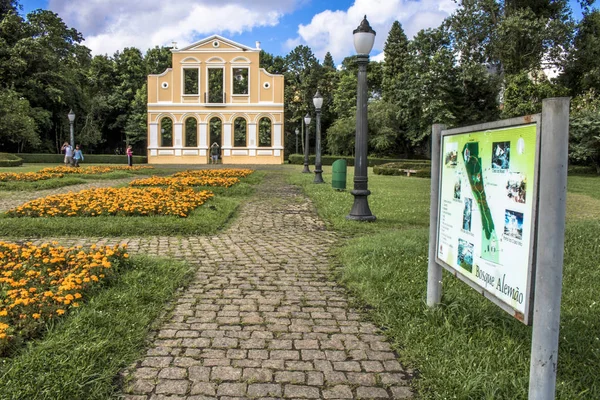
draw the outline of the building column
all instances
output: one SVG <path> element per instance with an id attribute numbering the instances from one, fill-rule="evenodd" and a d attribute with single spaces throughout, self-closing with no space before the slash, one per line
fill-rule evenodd
<path id="1" fill-rule="evenodd" d="M 209 146 L 208 141 L 208 123 L 206 122 L 200 122 L 199 125 L 199 143 L 198 143 L 200 150 L 200 156 L 207 156 L 207 151 Z"/>
<path id="2" fill-rule="evenodd" d="M 158 123 L 150 123 L 149 126 L 149 144 L 150 156 L 156 156 L 157 154 L 158 140 Z"/>
<path id="3" fill-rule="evenodd" d="M 174 154 L 175 152 L 175 156 L 181 156 L 182 154 L 183 140 L 183 123 L 178 122 L 180 123 L 174 123 L 173 140 L 173 146 L 175 149 Z"/>
<path id="4" fill-rule="evenodd" d="M 231 151 L 233 139 L 232 134 L 232 123 L 230 122 L 224 122 L 223 125 L 223 145 L 222 147 L 224 156 L 229 156 L 231 155 Z"/>
<path id="5" fill-rule="evenodd" d="M 253 122 L 247 124 L 247 140 L 249 151 L 249 156 L 256 156 L 256 148 L 258 147 L 257 124 Z"/>

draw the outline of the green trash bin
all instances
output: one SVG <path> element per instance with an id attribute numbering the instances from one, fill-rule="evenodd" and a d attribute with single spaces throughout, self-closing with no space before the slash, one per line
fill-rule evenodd
<path id="1" fill-rule="evenodd" d="M 347 163 L 345 159 L 340 159 L 333 162 L 332 167 L 332 187 L 337 190 L 342 190 L 346 189 Z"/>

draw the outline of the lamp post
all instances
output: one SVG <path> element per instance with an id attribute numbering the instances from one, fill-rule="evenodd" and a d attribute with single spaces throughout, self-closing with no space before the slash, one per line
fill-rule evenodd
<path id="1" fill-rule="evenodd" d="M 320 121 L 321 109 L 323 102 L 323 98 L 318 89 L 313 98 L 313 103 L 315 107 L 316 113 L 316 147 L 315 154 L 316 152 L 315 165 L 315 177 L 313 183 L 324 183 L 322 176 L 321 148 L 321 130 Z"/>
<path id="2" fill-rule="evenodd" d="M 296 143 L 296 149 L 295 154 L 298 154 L 298 143 L 299 129 L 297 128 L 295 129 Z"/>
<path id="3" fill-rule="evenodd" d="M 367 176 L 368 170 L 367 150 L 368 142 L 367 103 L 367 66 L 369 62 L 369 54 L 372 49 L 376 33 L 370 26 L 365 16 L 358 28 L 353 31 L 354 39 L 354 45 L 357 53 L 358 75 L 357 101 L 356 122 L 354 191 L 350 191 L 354 198 L 354 203 L 350 212 L 346 218 L 350 220 L 365 221 L 373 221 L 377 218 L 372 214 L 368 204 L 368 197 L 371 193 L 368 189 L 368 180 Z"/>
<path id="4" fill-rule="evenodd" d="M 71 109 L 69 113 L 68 112 L 68 117 L 70 125 L 70 143 L 73 149 L 75 147 L 74 132 L 74 126 L 75 114 L 72 109 Z"/>
<path id="5" fill-rule="evenodd" d="M 304 118 L 304 122 L 306 127 L 305 139 L 304 160 L 304 168 L 302 172 L 303 173 L 312 173 L 309 169 L 309 131 L 311 119 L 310 115 L 307 113 Z"/>

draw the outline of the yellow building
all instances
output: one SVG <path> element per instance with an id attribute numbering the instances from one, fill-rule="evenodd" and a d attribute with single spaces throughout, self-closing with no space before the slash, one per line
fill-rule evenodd
<path id="1" fill-rule="evenodd" d="M 282 75 L 271 75 L 259 66 L 259 42 L 253 49 L 217 35 L 213 35 L 181 49 L 172 49 L 172 66 L 160 75 L 148 75 L 148 162 L 156 164 L 205 164 L 209 162 L 210 146 L 215 142 L 219 145 L 220 158 L 224 164 L 281 164 L 284 160 L 284 138 L 283 131 L 284 109 L 284 79 Z"/>

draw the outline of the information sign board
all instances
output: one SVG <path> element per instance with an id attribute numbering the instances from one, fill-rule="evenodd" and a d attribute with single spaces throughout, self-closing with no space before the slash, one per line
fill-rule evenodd
<path id="1" fill-rule="evenodd" d="M 539 120 L 532 123 L 466 132 L 462 129 L 442 131 L 436 261 L 506 310 L 525 323 L 529 323 L 532 289 L 532 279 L 536 215 L 537 171 L 539 148 Z"/>

